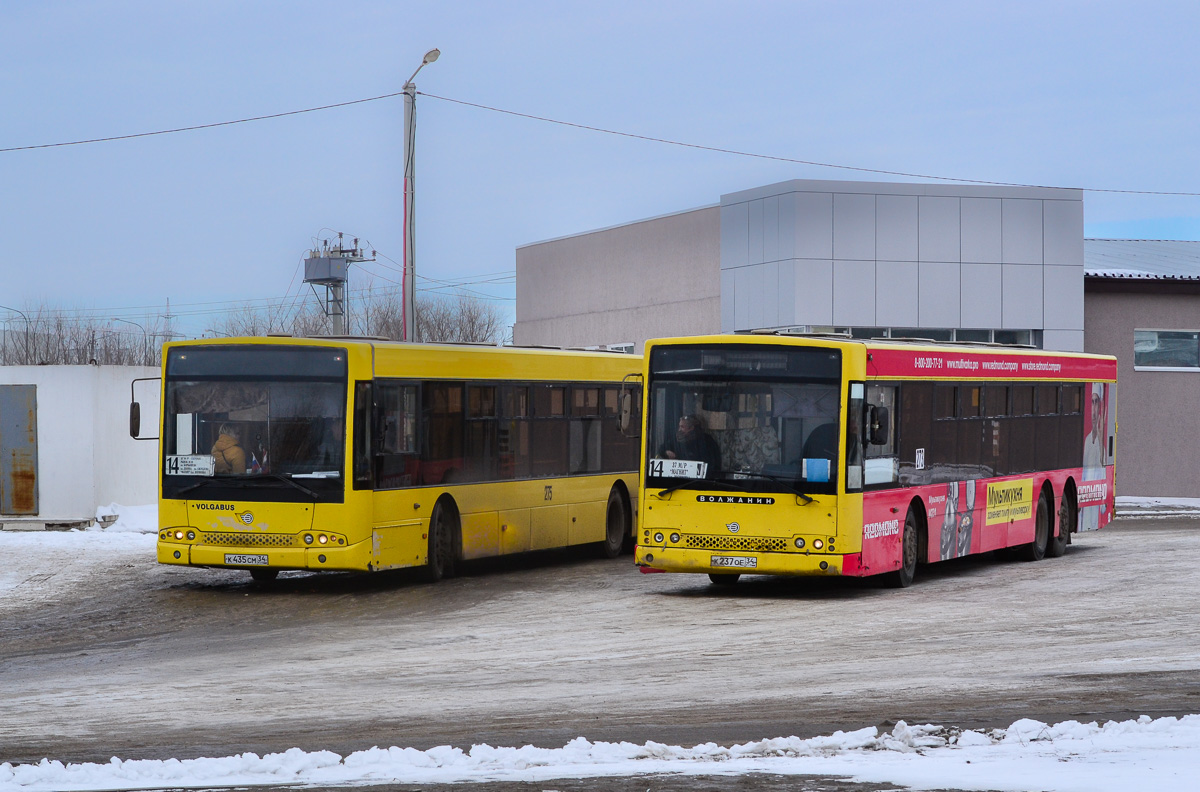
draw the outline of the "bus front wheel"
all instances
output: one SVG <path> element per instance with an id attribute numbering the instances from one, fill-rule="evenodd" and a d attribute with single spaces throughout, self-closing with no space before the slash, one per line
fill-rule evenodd
<path id="1" fill-rule="evenodd" d="M 454 575 L 455 556 L 454 551 L 454 534 L 457 529 L 457 520 L 454 514 L 454 510 L 443 501 L 439 501 L 435 506 L 429 522 L 427 560 L 425 576 L 429 582 L 435 582 Z"/>
<path id="2" fill-rule="evenodd" d="M 901 544 L 901 565 L 899 569 L 887 574 L 885 579 L 888 585 L 895 588 L 902 588 L 910 586 L 913 582 L 918 561 L 920 538 L 920 529 L 919 520 L 914 511 L 910 508 L 905 519 Z"/>
<path id="3" fill-rule="evenodd" d="M 630 533 L 629 518 L 625 504 L 620 492 L 615 486 L 610 492 L 606 509 L 606 537 L 600 547 L 603 558 L 615 558 L 620 555 L 626 542 L 626 538 Z"/>
<path id="4" fill-rule="evenodd" d="M 1019 554 L 1022 559 L 1028 561 L 1037 561 L 1042 559 L 1046 554 L 1052 530 L 1051 508 L 1045 491 L 1043 490 L 1039 497 L 1035 520 L 1035 533 L 1033 542 L 1020 547 Z"/>

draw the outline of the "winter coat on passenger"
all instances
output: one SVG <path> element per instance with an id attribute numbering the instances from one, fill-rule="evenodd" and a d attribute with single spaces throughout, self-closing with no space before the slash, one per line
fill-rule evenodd
<path id="1" fill-rule="evenodd" d="M 244 474 L 246 470 L 246 456 L 244 451 L 240 446 L 237 439 L 227 434 L 221 434 L 212 448 L 211 454 L 215 457 L 214 473 L 229 473 Z"/>

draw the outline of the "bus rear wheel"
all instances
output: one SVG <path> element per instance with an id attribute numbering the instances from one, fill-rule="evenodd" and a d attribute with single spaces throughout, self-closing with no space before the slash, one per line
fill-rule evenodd
<path id="1" fill-rule="evenodd" d="M 731 586 L 737 583 L 741 574 L 709 573 L 710 580 L 714 585 L 723 586 Z"/>
<path id="2" fill-rule="evenodd" d="M 1057 558 L 1065 554 L 1067 546 L 1071 543 L 1071 533 L 1075 531 L 1077 526 L 1077 510 L 1074 493 L 1069 487 L 1063 494 L 1058 515 L 1058 535 L 1050 539 L 1047 551 L 1048 556 Z"/>
<path id="3" fill-rule="evenodd" d="M 430 582 L 436 582 L 444 578 L 453 577 L 455 564 L 454 535 L 457 530 L 457 520 L 454 514 L 454 510 L 443 501 L 439 501 L 435 506 L 429 522 L 428 537 L 427 563 L 424 577 Z"/>
<path id="4" fill-rule="evenodd" d="M 909 586 L 913 583 L 918 562 L 920 539 L 920 528 L 919 519 L 910 507 L 905 520 L 901 542 L 901 565 L 899 569 L 886 574 L 885 581 L 891 588 L 904 588 Z"/>
<path id="5" fill-rule="evenodd" d="M 630 533 L 629 516 L 624 501 L 619 490 L 615 486 L 610 492 L 606 509 L 606 539 L 599 545 L 602 556 L 609 559 L 618 557 L 622 553 L 627 537 Z"/>
<path id="6" fill-rule="evenodd" d="M 1035 530 L 1034 541 L 1019 548 L 1019 554 L 1022 559 L 1028 561 L 1039 561 L 1046 555 L 1052 529 L 1051 508 L 1044 489 L 1039 496 L 1035 521 Z"/>

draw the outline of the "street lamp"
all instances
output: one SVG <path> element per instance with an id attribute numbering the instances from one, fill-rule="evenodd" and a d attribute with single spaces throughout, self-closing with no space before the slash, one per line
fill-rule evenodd
<path id="1" fill-rule="evenodd" d="M 126 323 L 136 326 L 143 332 L 143 365 L 148 365 L 148 360 L 149 356 L 148 352 L 149 348 L 148 335 L 145 327 L 144 327 L 139 323 L 117 317 L 113 317 L 114 322 L 115 321 Z"/>
<path id="2" fill-rule="evenodd" d="M 406 341 L 416 341 L 416 312 L 415 295 L 416 287 L 414 213 L 414 160 L 415 138 L 414 112 L 416 87 L 413 81 L 424 65 L 434 62 L 440 57 L 440 50 L 435 48 L 428 51 L 420 64 L 403 86 L 404 100 L 405 147 L 404 152 L 404 208 L 405 212 L 404 229 L 404 329 Z"/>
<path id="3" fill-rule="evenodd" d="M 29 319 L 23 312 L 17 309 L 0 305 L 0 308 L 18 313 L 22 316 L 25 322 L 25 363 L 30 364 L 29 335 Z"/>

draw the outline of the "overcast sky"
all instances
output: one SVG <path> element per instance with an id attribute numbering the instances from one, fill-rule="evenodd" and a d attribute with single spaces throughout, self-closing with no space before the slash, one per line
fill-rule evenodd
<path id="1" fill-rule="evenodd" d="M 443 51 L 415 80 L 420 91 L 467 102 L 647 136 L 789 158 L 967 179 L 1120 190 L 1200 191 L 1197 124 L 1200 5 L 1190 3 L 600 2 L 85 2 L 6 0 L 0 4 L 0 149 L 140 133 L 310 108 L 397 92 L 431 46 Z M 402 257 L 402 99 L 394 98 L 271 120 L 122 141 L 0 153 L 0 238 L 4 239 L 0 304 L 23 309 L 41 304 L 133 319 L 161 314 L 168 299 L 181 327 L 198 334 L 230 302 L 306 299 L 297 268 L 308 247 L 339 230 L 366 239 L 382 258 L 352 272 L 351 288 L 394 287 Z M 417 107 L 417 267 L 421 275 L 448 281 L 486 280 L 513 272 L 516 247 L 526 243 L 716 203 L 721 194 L 794 178 L 920 181 L 695 150 L 543 123 L 420 96 Z M 1085 193 L 1088 236 L 1200 239 L 1200 198 Z M 469 287 L 500 298 L 511 313 L 512 280 Z"/>

